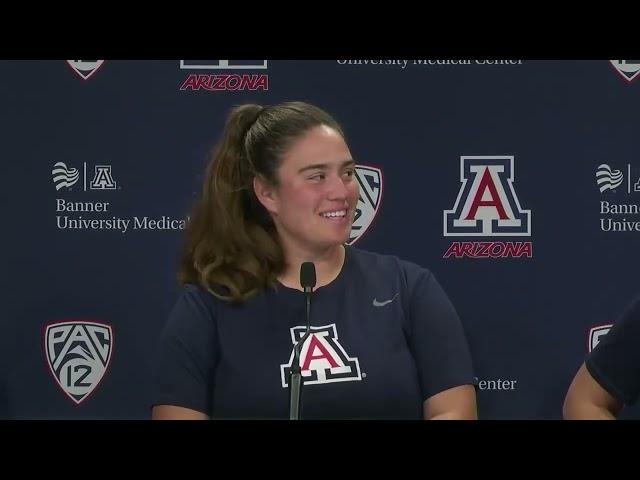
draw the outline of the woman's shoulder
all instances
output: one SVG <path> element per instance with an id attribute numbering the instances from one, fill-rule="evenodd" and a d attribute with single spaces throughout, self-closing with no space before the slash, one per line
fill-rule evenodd
<path id="1" fill-rule="evenodd" d="M 208 289 L 201 285 L 192 283 L 185 283 L 180 288 L 178 295 L 178 305 L 183 305 L 191 309 L 196 309 L 205 312 L 210 312 L 212 313 L 218 310 L 223 302 L 220 298 L 217 297 L 212 293 L 217 291 L 214 288 Z M 221 289 L 219 293 L 223 293 Z"/>
<path id="2" fill-rule="evenodd" d="M 395 254 L 387 254 L 370 251 L 354 247 L 348 247 L 348 251 L 355 265 L 361 269 L 369 272 L 373 275 L 381 274 L 386 275 L 393 273 L 400 273 L 407 277 L 431 276 L 431 271 L 427 268 L 413 261 L 402 258 Z"/>
<path id="3" fill-rule="evenodd" d="M 353 247 L 349 247 L 349 252 L 355 270 L 360 272 L 368 277 L 379 278 L 396 278 L 400 277 L 405 285 L 412 285 L 421 280 L 425 280 L 432 276 L 431 270 L 413 261 L 404 259 L 397 255 L 393 254 L 380 253 Z"/>
<path id="4" fill-rule="evenodd" d="M 180 294 L 184 296 L 205 299 L 209 299 L 209 297 L 216 297 L 209 291 L 201 285 L 192 283 L 186 283 L 181 286 Z"/>
<path id="5" fill-rule="evenodd" d="M 196 305 L 201 309 L 205 309 L 214 314 L 221 314 L 227 311 L 236 311 L 238 308 L 247 309 L 259 308 L 260 302 L 256 303 L 256 299 L 264 296 L 261 291 L 253 295 L 242 301 L 237 301 L 229 300 L 230 292 L 228 288 L 218 284 L 206 285 L 191 283 L 186 283 L 181 286 L 181 291 L 179 295 L 180 301 L 185 301 L 190 304 Z"/>

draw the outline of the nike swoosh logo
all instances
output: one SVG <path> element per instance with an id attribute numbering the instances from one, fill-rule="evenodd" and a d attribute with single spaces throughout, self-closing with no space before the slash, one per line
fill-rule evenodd
<path id="1" fill-rule="evenodd" d="M 394 301 L 395 299 L 398 295 L 398 293 L 397 292 L 395 296 L 389 300 L 378 302 L 376 298 L 373 299 L 373 304 L 375 307 L 379 307 L 384 306 Z"/>

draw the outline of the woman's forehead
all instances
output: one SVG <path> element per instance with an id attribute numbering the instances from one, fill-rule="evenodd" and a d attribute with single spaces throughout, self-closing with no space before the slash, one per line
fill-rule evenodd
<path id="1" fill-rule="evenodd" d="M 292 142 L 284 153 L 282 165 L 295 169 L 305 167 L 312 164 L 326 164 L 329 166 L 336 164 L 340 164 L 351 159 L 351 155 L 349 149 L 340 133 L 328 126 L 319 126 L 313 128 Z"/>

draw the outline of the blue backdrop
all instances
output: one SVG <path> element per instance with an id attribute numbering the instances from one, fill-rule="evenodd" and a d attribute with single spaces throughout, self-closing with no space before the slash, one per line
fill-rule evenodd
<path id="1" fill-rule="evenodd" d="M 0 129 L 2 133 L 3 284 L 0 293 L 3 311 L 0 335 L 0 418 L 73 418 L 126 419 L 149 418 L 150 374 L 157 337 L 180 290 L 174 277 L 186 212 L 200 184 L 205 163 L 231 106 L 247 102 L 269 104 L 289 100 L 307 100 L 331 112 L 342 124 L 357 162 L 362 195 L 353 243 L 365 249 L 395 254 L 433 270 L 464 321 L 479 380 L 479 417 L 487 419 L 560 419 L 563 398 L 574 374 L 586 354 L 637 292 L 635 270 L 640 254 L 635 250 L 640 232 L 640 163 L 636 154 L 640 105 L 640 63 L 630 60 L 569 61 L 419 60 L 236 61 L 228 60 L 152 61 L 0 61 Z M 632 407 L 622 417 L 638 417 Z"/>

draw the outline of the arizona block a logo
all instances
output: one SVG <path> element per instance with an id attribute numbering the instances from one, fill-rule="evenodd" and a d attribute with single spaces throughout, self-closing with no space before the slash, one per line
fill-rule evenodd
<path id="1" fill-rule="evenodd" d="M 514 188 L 514 156 L 462 156 L 461 161 L 460 180 L 461 184 L 457 198 L 452 209 L 444 211 L 444 237 L 531 237 L 531 210 L 522 209 Z M 505 242 L 485 241 L 483 242 L 453 242 L 444 256 L 468 256 L 474 258 L 486 257 L 531 256 L 531 242 Z"/>
<path id="2" fill-rule="evenodd" d="M 301 373 L 305 385 L 349 381 L 358 381 L 362 379 L 358 357 L 349 357 L 347 353 L 339 341 L 335 324 L 325 326 L 317 327 L 311 327 L 310 335 L 305 341 L 301 349 L 300 358 Z M 287 387 L 293 360 L 294 353 L 293 347 L 288 363 L 280 365 L 282 385 L 283 389 Z M 302 337 L 307 328 L 303 326 L 291 327 L 291 339 L 294 347 Z"/>

